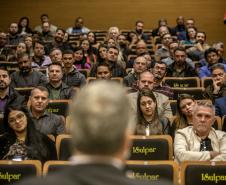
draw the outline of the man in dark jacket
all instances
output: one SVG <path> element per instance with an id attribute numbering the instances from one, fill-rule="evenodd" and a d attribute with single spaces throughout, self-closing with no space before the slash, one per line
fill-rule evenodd
<path id="1" fill-rule="evenodd" d="M 57 63 L 53 63 L 55 64 L 51 64 L 48 68 L 49 74 L 49 83 L 47 83 L 45 87 L 48 89 L 49 95 L 49 99 L 68 99 L 72 98 L 73 92 L 72 88 L 71 88 L 65 84 L 62 80 L 63 76 L 63 72 L 61 64 Z"/>
<path id="2" fill-rule="evenodd" d="M 3 115 L 7 106 L 10 105 L 19 105 L 25 103 L 25 98 L 22 96 L 12 88 L 10 88 L 10 85 L 11 79 L 9 75 L 8 71 L 2 68 L 0 68 L 0 117 L 3 118 Z M 2 129 L 0 125 L 0 134 L 2 133 Z"/>

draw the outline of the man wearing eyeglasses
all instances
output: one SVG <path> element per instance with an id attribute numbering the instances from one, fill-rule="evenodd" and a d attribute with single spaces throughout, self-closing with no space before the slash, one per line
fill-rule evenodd
<path id="1" fill-rule="evenodd" d="M 207 102 L 199 102 L 193 111 L 193 120 L 192 123 L 194 124 L 183 129 L 179 129 L 176 133 L 174 143 L 174 150 L 175 158 L 178 162 L 189 161 L 226 161 L 226 133 L 212 128 L 212 124 L 214 123 L 215 116 L 215 112 L 214 107 L 211 103 Z"/>

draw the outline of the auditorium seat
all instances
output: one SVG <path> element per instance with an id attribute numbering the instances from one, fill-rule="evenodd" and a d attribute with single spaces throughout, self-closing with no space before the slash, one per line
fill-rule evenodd
<path id="1" fill-rule="evenodd" d="M 24 179 L 28 177 L 35 176 L 41 176 L 42 172 L 42 166 L 40 161 L 36 160 L 28 160 L 20 161 L 4 160 L 0 160 L 0 172 L 1 176 L 0 180 L 0 184 L 4 185 L 8 184 L 17 183 Z"/>
<path id="2" fill-rule="evenodd" d="M 151 184 L 164 184 L 167 180 L 167 185 L 174 185 L 178 184 L 178 167 L 179 169 L 177 162 L 173 161 L 127 161 L 126 164 L 126 175 L 129 177 L 138 179 L 143 180 L 147 180 L 151 182 Z"/>
<path id="3" fill-rule="evenodd" d="M 172 160 L 173 158 L 173 147 L 172 140 L 171 136 L 167 135 L 160 135 L 144 136 L 132 135 L 131 138 L 133 142 L 131 149 L 131 154 L 129 160 Z"/>
<path id="4" fill-rule="evenodd" d="M 164 77 L 163 81 L 169 85 L 169 86 L 177 88 L 177 87 L 182 88 L 198 87 L 200 87 L 200 79 L 197 77 Z"/>
<path id="5" fill-rule="evenodd" d="M 43 176 L 46 176 L 52 173 L 60 170 L 66 166 L 67 166 L 71 163 L 68 161 L 48 161 L 44 163 L 43 168 Z"/>
<path id="6" fill-rule="evenodd" d="M 57 155 L 59 160 L 68 160 L 71 155 L 70 145 L 71 143 L 71 139 L 72 139 L 71 135 L 63 134 L 62 135 L 58 135 L 56 138 L 56 145 Z"/>
<path id="7" fill-rule="evenodd" d="M 188 162 L 183 162 L 181 165 L 181 185 L 213 185 L 211 184 L 225 185 L 226 180 L 225 176 L 226 168 L 226 162 L 220 161 L 222 162 L 216 162 L 196 161 L 186 161 Z"/>

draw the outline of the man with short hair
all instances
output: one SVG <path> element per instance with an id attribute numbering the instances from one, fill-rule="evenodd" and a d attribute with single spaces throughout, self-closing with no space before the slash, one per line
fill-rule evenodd
<path id="1" fill-rule="evenodd" d="M 206 33 L 204 32 L 198 31 L 196 35 L 196 45 L 195 43 L 194 47 L 190 47 L 187 51 L 189 58 L 190 58 L 194 61 L 195 60 L 202 60 L 200 59 L 204 58 L 204 54 L 205 50 L 206 50 L 210 47 L 206 42 Z"/>
<path id="2" fill-rule="evenodd" d="M 161 93 L 167 96 L 168 97 L 170 98 L 168 99 L 173 99 L 173 95 L 174 95 L 173 91 L 169 85 L 164 82 L 163 81 L 164 78 L 166 74 L 167 70 L 167 64 L 161 61 L 157 61 L 154 65 L 153 72 L 152 70 L 154 77 L 154 89 L 152 89 L 156 92 Z"/>
<path id="3" fill-rule="evenodd" d="M 161 36 L 161 41 L 162 45 L 161 48 L 160 48 L 156 51 L 155 55 L 161 59 L 162 59 L 166 58 L 170 56 L 169 49 L 169 45 L 172 41 L 172 37 L 170 33 L 166 33 Z"/>
<path id="4" fill-rule="evenodd" d="M 215 99 L 226 96 L 226 86 L 225 71 L 225 66 L 223 64 L 219 63 L 215 64 L 211 67 L 212 84 L 206 87 L 205 91 L 204 96 L 206 99 L 211 99 L 214 103 Z"/>
<path id="5" fill-rule="evenodd" d="M 147 70 L 147 63 L 146 59 L 142 56 L 139 56 L 134 60 L 133 69 L 127 76 L 125 76 L 123 81 L 124 85 L 128 87 L 135 88 L 137 84 L 137 81 L 139 77 L 140 73 L 141 73 L 146 70 Z"/>
<path id="6" fill-rule="evenodd" d="M 50 23 L 48 22 L 44 22 L 42 25 L 42 29 L 41 36 L 40 37 L 43 42 L 53 42 L 54 38 L 52 32 L 50 30 Z"/>
<path id="7" fill-rule="evenodd" d="M 7 44 L 12 45 L 18 45 L 19 43 L 19 42 L 23 41 L 23 36 L 18 33 L 18 24 L 14 22 L 10 24 L 9 29 L 8 36 L 8 40 Z"/>
<path id="8" fill-rule="evenodd" d="M 12 53 L 12 49 L 11 49 L 8 47 L 6 47 L 7 43 L 7 34 L 5 32 L 1 31 L 0 32 L 0 56 L 2 61 L 6 61 L 7 57 L 8 54 Z"/>
<path id="9" fill-rule="evenodd" d="M 220 56 L 219 55 L 216 49 L 214 48 L 210 48 L 206 50 L 204 54 L 206 60 L 208 64 L 209 65 L 203 66 L 201 67 L 199 71 L 199 76 L 200 78 L 209 77 L 211 76 L 211 67 L 215 64 L 219 63 Z M 224 65 L 225 70 L 226 72 L 226 64 L 221 64 Z"/>
<path id="10" fill-rule="evenodd" d="M 69 34 L 76 34 L 85 33 L 87 34 L 90 30 L 86 27 L 84 25 L 84 19 L 81 17 L 77 17 L 75 21 L 75 23 L 74 27 L 70 27 L 65 31 Z"/>
<path id="11" fill-rule="evenodd" d="M 58 99 L 71 99 L 73 95 L 73 91 L 72 88 L 67 85 L 62 81 L 63 75 L 63 70 L 61 64 L 57 63 L 52 63 L 48 68 L 49 83 L 44 86 L 48 89 L 49 95 L 49 99 L 53 100 Z"/>
<path id="12" fill-rule="evenodd" d="M 173 77 L 193 77 L 197 76 L 196 72 L 195 71 L 194 67 L 193 67 L 187 62 L 186 61 L 186 52 L 184 48 L 183 47 L 179 47 L 174 50 L 174 62 L 170 65 L 168 67 L 166 76 Z"/>
<path id="13" fill-rule="evenodd" d="M 175 158 L 178 162 L 189 161 L 226 161 L 226 133 L 218 130 L 215 130 L 212 126 L 214 122 L 215 118 L 215 112 L 214 108 L 212 104 L 208 102 L 199 102 L 193 111 L 193 115 L 192 126 L 189 126 L 183 129 L 179 129 L 176 133 L 174 141 L 174 150 Z"/>
<path id="14" fill-rule="evenodd" d="M 34 29 L 34 31 L 36 31 L 40 33 L 43 31 L 42 26 L 43 24 L 43 23 L 47 22 L 50 23 L 50 20 L 48 15 L 44 13 L 44 15 L 43 13 L 40 17 L 41 23 L 42 25 L 36 26 Z M 51 24 L 50 25 L 50 30 L 52 34 L 56 34 L 55 33 L 57 29 L 57 27 L 55 25 Z"/>
<path id="15" fill-rule="evenodd" d="M 63 53 L 66 50 L 70 50 L 72 49 L 71 45 L 67 42 L 64 42 L 65 33 L 66 33 L 64 29 L 60 28 L 57 28 L 56 33 L 54 35 L 54 41 L 51 43 L 46 45 L 46 50 L 48 55 L 53 48 L 57 48 L 61 50 Z"/>
<path id="16" fill-rule="evenodd" d="M 24 97 L 19 94 L 15 89 L 10 87 L 11 79 L 9 75 L 9 73 L 6 69 L 2 68 L 0 68 L 0 114 L 5 112 L 5 110 L 8 105 L 8 104 L 13 105 L 20 105 L 24 103 L 25 101 Z"/>
<path id="17" fill-rule="evenodd" d="M 62 117 L 53 113 L 49 112 L 47 112 L 46 108 L 47 108 L 49 101 L 49 97 L 48 99 L 49 94 L 47 89 L 46 88 L 41 86 L 36 86 L 31 92 L 30 99 L 29 97 L 30 105 L 30 114 L 35 126 L 37 130 L 44 134 L 48 135 L 51 134 L 55 136 L 61 134 L 63 134 L 65 130 L 64 121 Z"/>
<path id="18" fill-rule="evenodd" d="M 112 46 L 108 48 L 107 53 L 107 59 L 106 63 L 110 66 L 112 73 L 112 77 L 124 77 L 126 73 L 125 71 L 117 62 L 118 57 L 119 53 L 119 49 L 117 47 L 113 46 Z"/>
<path id="19" fill-rule="evenodd" d="M 18 63 L 19 71 L 16 71 L 11 74 L 11 86 L 14 87 L 27 87 L 44 86 L 47 82 L 47 78 L 43 73 L 36 70 L 32 69 L 32 64 L 31 59 L 27 53 L 25 53 L 18 57 Z"/>
<path id="20" fill-rule="evenodd" d="M 32 68 L 46 68 L 52 63 L 50 57 L 45 55 L 45 52 L 44 43 L 43 43 L 40 41 L 36 41 L 34 44 L 34 50 L 33 48 L 34 53 L 34 56 L 32 58 Z"/>
<path id="21" fill-rule="evenodd" d="M 129 102 L 122 87 L 116 83 L 103 81 L 100 82 L 92 83 L 81 90 L 75 100 L 73 101 L 71 109 L 71 131 L 72 139 L 71 146 L 73 155 L 70 160 L 70 165 L 66 166 L 61 171 L 54 175 L 43 178 L 35 179 L 33 178 L 21 183 L 24 185 L 36 185 L 40 184 L 51 185 L 70 185 L 74 184 L 79 185 L 83 184 L 92 185 L 131 185 L 140 184 L 138 185 L 153 184 L 149 181 L 141 181 L 125 177 L 123 169 L 130 150 L 131 142 L 130 135 L 134 133 L 136 123 L 131 121 L 131 116 L 128 108 Z M 159 183 L 160 185 L 165 183 Z"/>
<path id="22" fill-rule="evenodd" d="M 157 92 L 153 92 L 155 96 L 157 101 L 158 115 L 161 117 L 165 117 L 169 118 L 172 117 L 172 111 L 169 102 L 168 103 L 169 98 L 163 94 Z M 149 71 L 145 71 L 140 74 L 140 77 L 138 81 L 138 86 L 139 90 L 147 89 L 149 90 L 153 90 L 154 86 L 154 75 Z M 130 107 L 131 111 L 135 117 L 137 114 L 137 104 L 138 92 L 134 92 L 129 94 L 128 95 L 130 102 Z"/>
<path id="23" fill-rule="evenodd" d="M 81 87 L 85 85 L 86 83 L 86 81 L 85 76 L 76 69 L 74 65 L 73 67 L 74 59 L 74 55 L 73 51 L 69 50 L 68 50 L 63 53 L 63 60 L 64 70 L 63 79 L 62 79 L 64 83 L 68 85 L 70 87 Z"/>
<path id="24" fill-rule="evenodd" d="M 53 48 L 50 52 L 49 56 L 50 56 L 52 63 L 62 63 L 62 51 L 61 50 L 57 48 Z"/>
<path id="25" fill-rule="evenodd" d="M 148 40 L 148 36 L 144 34 L 143 30 L 144 26 L 144 22 L 140 20 L 139 20 L 137 21 L 136 22 L 135 27 L 135 31 L 137 35 L 140 40 L 144 40 L 146 42 Z"/>
<path id="26" fill-rule="evenodd" d="M 110 67 L 107 63 L 100 63 L 97 65 L 96 74 L 96 78 L 102 80 L 110 80 L 112 76 L 112 73 Z"/>

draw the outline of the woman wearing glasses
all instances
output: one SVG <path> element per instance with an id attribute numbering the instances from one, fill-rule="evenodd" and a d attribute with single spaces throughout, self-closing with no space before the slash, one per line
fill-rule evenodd
<path id="1" fill-rule="evenodd" d="M 17 106 L 19 107 L 8 107 L 4 115 L 4 123 L 3 121 L 5 132 L 0 138 L 0 159 L 9 160 L 39 160 L 43 163 L 48 160 L 56 160 L 56 150 L 53 141 L 46 136 L 35 130 L 34 124 L 30 118 L 27 110 L 23 107 Z"/>

